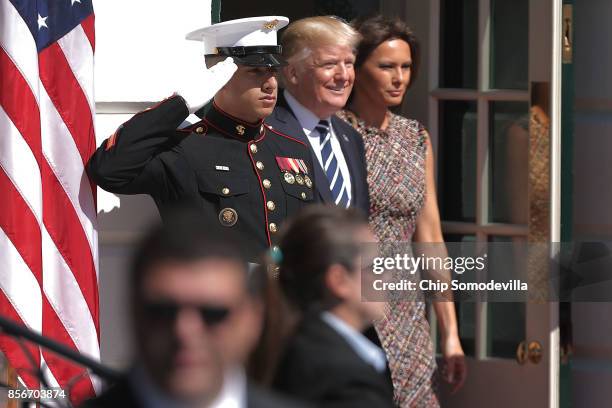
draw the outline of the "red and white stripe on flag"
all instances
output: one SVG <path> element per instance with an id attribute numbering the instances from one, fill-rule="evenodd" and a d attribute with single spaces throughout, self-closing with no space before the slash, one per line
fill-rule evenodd
<path id="1" fill-rule="evenodd" d="M 84 170 L 86 162 L 95 149 L 94 122 L 93 69 L 95 44 L 93 7 L 90 0 L 40 0 L 35 2 L 23 0 L 0 0 L 0 314 L 23 324 L 29 328 L 95 359 L 99 359 L 99 316 L 97 274 L 98 255 L 95 190 Z M 41 367 L 49 384 L 71 392 L 71 399 L 76 402 L 93 395 L 98 382 L 82 367 L 74 365 L 45 350 L 31 345 L 26 346 L 30 356 L 13 340 L 0 335 L 0 348 L 25 384 L 31 389 L 41 386 L 32 372 L 32 360 Z"/>

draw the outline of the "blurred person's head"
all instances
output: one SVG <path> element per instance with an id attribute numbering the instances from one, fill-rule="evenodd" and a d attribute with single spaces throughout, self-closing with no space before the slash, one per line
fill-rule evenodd
<path id="1" fill-rule="evenodd" d="M 355 63 L 356 77 L 352 99 L 358 98 L 379 106 L 391 107 L 401 104 L 406 91 L 417 77 L 420 59 L 419 43 L 409 27 L 400 19 L 390 19 L 379 15 L 374 17 L 353 21 L 352 26 L 361 34 L 361 40 L 358 46 L 357 58 Z"/>
<path id="2" fill-rule="evenodd" d="M 354 67 L 356 47 L 359 40 L 359 34 L 349 25 L 337 18 L 329 16 L 321 16 L 301 19 L 290 24 L 282 35 L 281 42 L 284 57 L 289 64 L 283 68 L 283 83 L 286 89 L 305 107 L 320 118 L 326 118 L 343 108 L 351 92 L 355 77 Z"/>
<path id="3" fill-rule="evenodd" d="M 226 230 L 203 221 L 199 213 L 184 209 L 166 216 L 164 224 L 156 227 L 145 237 L 135 256 L 132 273 L 131 299 L 139 361 L 159 388 L 174 398 L 193 401 L 208 401 L 214 399 L 221 388 L 225 370 L 243 364 L 259 337 L 262 321 L 262 306 L 259 296 L 262 282 L 247 272 L 248 265 L 238 240 Z"/>
<path id="4" fill-rule="evenodd" d="M 283 233 L 279 245 L 282 259 L 279 263 L 279 279 L 280 285 L 289 302 L 296 306 L 303 314 L 312 311 L 331 311 L 356 328 L 362 330 L 366 328 L 375 320 L 383 316 L 384 303 L 362 301 L 361 294 L 362 272 L 368 269 L 375 255 L 376 239 L 368 225 L 367 220 L 358 210 L 341 208 L 334 206 L 309 206 L 296 217 L 290 221 Z"/>

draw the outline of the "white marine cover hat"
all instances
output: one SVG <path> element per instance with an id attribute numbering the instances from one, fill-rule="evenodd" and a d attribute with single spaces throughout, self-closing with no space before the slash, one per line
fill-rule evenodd
<path id="1" fill-rule="evenodd" d="M 277 44 L 277 31 L 287 25 L 289 21 L 288 17 L 278 16 L 261 16 L 231 20 L 207 26 L 191 32 L 186 35 L 187 40 L 204 41 L 205 56 L 225 56 L 232 57 L 237 64 L 253 66 L 279 66 L 287 64 L 282 57 L 282 47 Z"/>

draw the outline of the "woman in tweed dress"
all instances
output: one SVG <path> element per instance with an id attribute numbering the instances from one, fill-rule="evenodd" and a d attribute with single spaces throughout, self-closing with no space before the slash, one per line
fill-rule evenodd
<path id="1" fill-rule="evenodd" d="M 356 81 L 348 108 L 337 115 L 353 125 L 364 137 L 371 205 L 370 222 L 380 241 L 387 242 L 443 242 L 434 181 L 434 164 L 431 145 L 427 131 L 419 122 L 392 113 L 388 108 L 401 104 L 405 92 L 416 75 L 419 61 L 418 42 L 410 30 L 401 20 L 390 20 L 380 16 L 356 22 L 352 25 L 364 36 L 359 46 L 356 64 Z M 425 304 L 420 301 L 394 301 L 389 303 L 385 319 L 378 323 L 376 327 L 388 358 L 395 390 L 395 401 L 402 407 L 438 407 L 439 403 L 433 387 L 436 366 L 428 323 L 425 317 Z M 434 306 L 441 333 L 441 350 L 444 361 L 442 369 L 443 378 L 452 384 L 455 391 L 462 386 L 466 373 L 464 355 L 459 339 L 454 304 L 450 302 L 435 302 Z"/>

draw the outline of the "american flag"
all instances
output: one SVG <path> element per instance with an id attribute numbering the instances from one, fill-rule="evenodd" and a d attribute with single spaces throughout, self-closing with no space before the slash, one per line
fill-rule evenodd
<path id="1" fill-rule="evenodd" d="M 97 264 L 98 257 L 95 190 L 84 170 L 84 165 L 95 149 L 93 77 L 94 38 L 94 16 L 92 0 L 0 0 L 0 314 L 23 324 L 94 359 L 99 359 L 99 342 Z M 75 366 L 47 351 L 28 344 L 27 349 L 51 385 L 71 391 L 73 402 L 92 395 L 97 384 L 82 367 Z M 33 374 L 30 357 L 15 341 L 0 335 L 0 348 L 27 388 L 37 388 L 41 385 Z"/>

